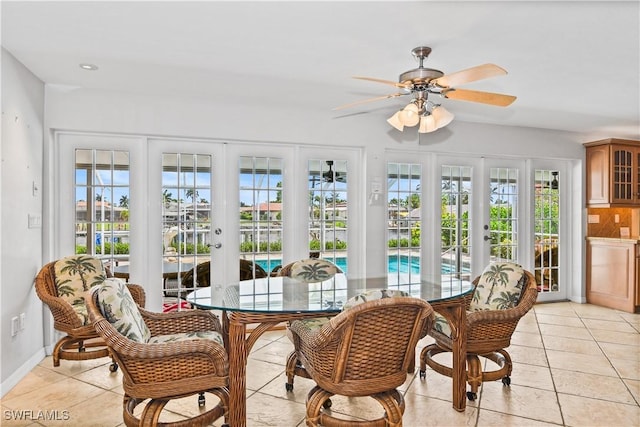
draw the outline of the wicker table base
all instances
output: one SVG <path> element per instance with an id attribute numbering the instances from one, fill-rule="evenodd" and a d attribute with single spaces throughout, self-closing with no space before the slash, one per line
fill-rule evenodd
<path id="1" fill-rule="evenodd" d="M 225 346 L 228 350 L 229 356 L 229 416 L 228 420 L 231 427 L 246 427 L 246 369 L 248 354 L 259 337 L 265 332 L 283 322 L 298 319 L 337 315 L 336 311 L 328 312 L 292 313 L 280 312 L 258 313 L 235 311 L 229 312 L 222 310 L 222 322 L 225 335 Z M 458 411 L 464 411 L 466 407 L 466 385 L 465 372 L 466 354 L 465 307 L 463 298 L 432 303 L 433 308 L 450 321 L 456 344 L 453 353 L 453 407 Z M 246 325 L 258 325 L 248 332 Z"/>

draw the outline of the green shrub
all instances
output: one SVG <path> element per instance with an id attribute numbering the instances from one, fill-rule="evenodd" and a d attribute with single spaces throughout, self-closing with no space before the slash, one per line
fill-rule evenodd
<path id="1" fill-rule="evenodd" d="M 254 242 L 249 241 L 245 241 L 240 244 L 240 252 L 248 253 L 252 252 L 256 252 L 255 251 L 256 246 Z"/>

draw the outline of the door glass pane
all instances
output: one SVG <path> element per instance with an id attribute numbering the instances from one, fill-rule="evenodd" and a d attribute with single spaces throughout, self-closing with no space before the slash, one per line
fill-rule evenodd
<path id="1" fill-rule="evenodd" d="M 558 259 L 559 241 L 560 208 L 559 174 L 558 170 L 535 170 L 535 260 L 534 273 L 540 292 L 548 292 L 559 291 L 559 263 Z"/>
<path id="2" fill-rule="evenodd" d="M 129 175 L 129 151 L 82 149 L 76 149 L 75 157 L 75 254 L 87 254 L 102 259 L 105 266 L 115 275 L 121 275 L 117 268 L 124 268 L 129 262 L 129 204 L 130 200 Z"/>
<path id="3" fill-rule="evenodd" d="M 517 251 L 518 219 L 517 215 L 518 193 L 518 170 L 514 168 L 490 168 L 490 190 L 489 199 L 490 203 L 489 220 L 490 252 L 490 261 L 517 261 Z"/>
<path id="4" fill-rule="evenodd" d="M 309 160 L 308 192 L 309 196 L 309 256 L 321 258 L 335 263 L 345 274 L 348 270 L 347 251 L 348 202 L 347 197 L 347 162 L 343 160 Z"/>
<path id="5" fill-rule="evenodd" d="M 283 223 L 282 212 L 283 202 L 282 198 L 283 184 L 283 160 L 279 158 L 246 156 L 239 159 L 239 179 L 240 203 L 239 214 L 240 232 L 239 236 L 240 248 L 240 279 L 245 280 L 264 277 L 272 271 L 280 268 L 282 263 L 282 237 Z"/>
<path id="6" fill-rule="evenodd" d="M 471 213 L 470 204 L 472 192 L 471 167 L 443 165 L 441 169 L 441 265 L 443 280 L 447 279 L 471 280 L 471 251 L 470 230 L 470 217 Z"/>
<path id="7" fill-rule="evenodd" d="M 211 207 L 212 193 L 212 157 L 208 155 L 187 153 L 162 153 L 162 228 L 163 250 L 163 292 L 167 303 L 179 296 L 183 296 L 199 286 L 209 286 L 210 280 Z M 178 309 L 182 308 L 178 303 Z"/>
<path id="8" fill-rule="evenodd" d="M 421 229 L 421 164 L 393 163 L 387 163 L 387 176 L 388 198 L 387 205 L 388 213 L 387 272 L 390 284 L 399 283 L 399 284 L 420 283 Z"/>

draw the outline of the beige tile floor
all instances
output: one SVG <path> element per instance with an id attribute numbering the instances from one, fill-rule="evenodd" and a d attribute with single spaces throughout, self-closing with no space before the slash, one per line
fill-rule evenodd
<path id="1" fill-rule="evenodd" d="M 465 412 L 457 413 L 451 406 L 451 380 L 428 369 L 425 382 L 416 374 L 410 375 L 402 389 L 406 399 L 404 426 L 640 426 L 640 315 L 630 314 L 591 305 L 563 302 L 537 305 L 520 322 L 509 349 L 514 361 L 511 387 L 504 387 L 500 381 L 484 384 L 478 394 L 478 400 L 469 403 Z M 51 358 L 47 357 L 2 399 L 2 426 L 122 426 L 122 399 L 121 374 L 108 372 L 108 359 L 78 362 L 62 361 L 60 368 L 53 368 Z M 249 426 L 304 426 L 305 396 L 312 384 L 308 379 L 296 378 L 294 392 L 285 392 L 284 362 L 291 346 L 283 331 L 273 331 L 264 335 L 254 346 L 248 365 L 247 415 Z M 347 400 L 334 397 L 332 410 L 359 418 L 378 411 L 377 404 L 364 398 Z M 198 410 L 195 398 L 186 398 L 168 406 L 167 419 L 179 419 Z M 32 420 L 43 413 L 56 419 L 50 420 Z M 19 413 L 32 419 L 21 421 L 14 419 Z M 427 345 L 429 338 L 425 338 L 419 346 Z"/>

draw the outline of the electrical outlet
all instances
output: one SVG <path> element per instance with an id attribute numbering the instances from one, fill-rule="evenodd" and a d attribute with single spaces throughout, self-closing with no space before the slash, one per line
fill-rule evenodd
<path id="1" fill-rule="evenodd" d="M 19 320 L 17 316 L 11 318 L 11 336 L 13 337 L 17 335 L 19 327 Z"/>
<path id="2" fill-rule="evenodd" d="M 21 313 L 19 317 L 19 331 L 25 330 L 24 329 L 25 327 L 26 315 L 25 313 Z"/>

